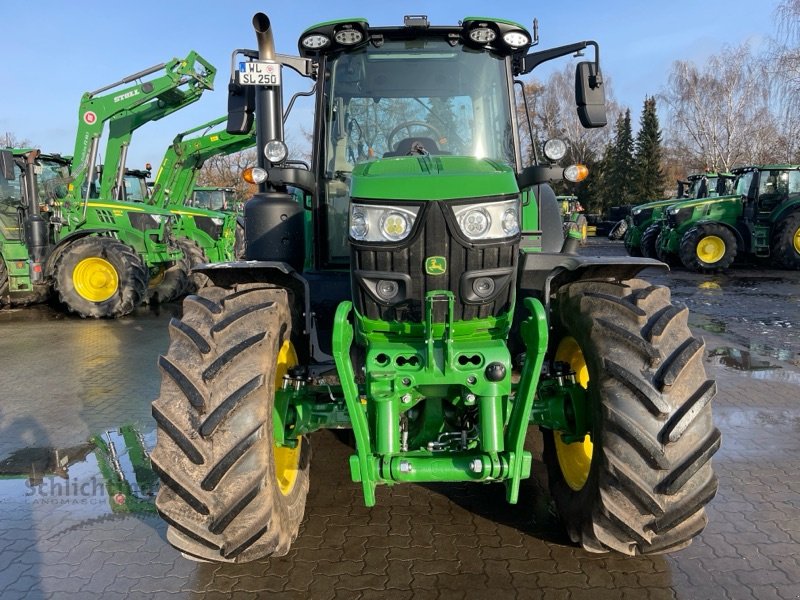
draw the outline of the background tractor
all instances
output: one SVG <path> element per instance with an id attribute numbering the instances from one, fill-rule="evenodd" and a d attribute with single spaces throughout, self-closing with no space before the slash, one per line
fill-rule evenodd
<path id="1" fill-rule="evenodd" d="M 229 89 L 229 132 L 246 133 L 256 118 L 259 165 L 246 174 L 261 190 L 244 205 L 248 261 L 203 267 L 211 284 L 184 300 L 182 319 L 171 321 L 169 351 L 159 359 L 163 383 L 152 410 L 159 430 L 151 461 L 162 483 L 155 505 L 168 524 L 168 540 L 186 556 L 207 561 L 238 562 L 287 553 L 302 521 L 309 482 L 312 431 L 352 426 L 356 445 L 348 467 L 368 506 L 377 504 L 376 486 L 446 481 L 503 484 L 508 503 L 520 501 L 520 481 L 530 476 L 533 457 L 523 446 L 531 424 L 541 428 L 552 497 L 571 538 L 589 550 L 636 554 L 665 552 L 685 547 L 706 523 L 704 508 L 718 487 L 709 461 L 721 442 L 710 413 L 716 384 L 705 377 L 702 342 L 689 333 L 686 307 L 672 305 L 668 290 L 637 278 L 638 271 L 661 263 L 635 257 L 616 262 L 574 255 L 575 239 L 564 241 L 559 205 L 547 181 L 586 177 L 586 167 L 556 165 L 567 149 L 562 141 L 548 140 L 541 165 L 522 166 L 513 83 L 543 62 L 593 48 L 594 59 L 576 65 L 576 104 L 584 127 L 605 126 L 605 100 L 596 42 L 585 41 L 540 51 L 532 49 L 539 40 L 520 25 L 506 20 L 466 17 L 458 25 L 434 26 L 423 16 L 406 17 L 402 26 L 374 27 L 361 18 L 315 24 L 300 35 L 298 57 L 275 53 L 269 17 L 259 12 L 253 19 L 259 50 L 239 50 Z M 312 168 L 286 160 L 281 85 L 285 66 L 313 80 L 316 104 Z M 299 203 L 290 188 L 304 191 Z"/>
<path id="2" fill-rule="evenodd" d="M 731 195 L 676 203 L 666 209 L 657 241 L 658 257 L 674 263 L 676 255 L 685 267 L 694 271 L 709 272 L 728 268 L 737 257 L 748 256 L 771 259 L 779 268 L 800 269 L 800 165 L 765 165 L 735 169 L 735 194 Z"/>
<path id="3" fill-rule="evenodd" d="M 582 206 L 578 200 L 577 196 L 557 196 L 557 200 L 561 207 L 564 224 L 564 235 L 566 236 L 570 229 L 576 229 L 580 234 L 580 245 L 586 245 L 588 234 L 588 222 Z"/>
<path id="4" fill-rule="evenodd" d="M 678 181 L 677 197 L 650 202 L 634 207 L 626 220 L 628 225 L 624 239 L 626 249 L 631 256 L 644 256 L 648 258 L 657 258 L 656 247 L 656 242 L 661 226 L 661 220 L 665 209 L 671 205 L 684 199 L 696 199 L 727 195 L 732 192 L 735 175 L 728 173 L 705 173 L 688 176 L 688 182 Z"/>
<path id="5" fill-rule="evenodd" d="M 193 51 L 185 58 L 157 65 L 82 96 L 74 153 L 70 160 L 18 151 L 17 174 L 6 181 L 12 193 L 6 194 L 2 209 L 6 226 L 0 232 L 0 283 L 8 291 L 0 297 L 12 303 L 38 301 L 46 297 L 52 289 L 67 309 L 84 317 L 118 317 L 129 313 L 146 298 L 148 282 L 157 283 L 183 256 L 171 238 L 172 217 L 169 211 L 147 205 L 123 202 L 124 158 L 127 148 L 126 136 L 117 129 L 123 122 L 128 129 L 197 100 L 204 90 L 211 88 L 214 70 Z M 105 169 L 106 177 L 98 178 L 97 159 L 100 142 L 106 122 L 111 122 Z M 43 186 L 38 186 L 32 173 L 41 177 Z M 160 75 L 142 81 L 156 72 Z"/>

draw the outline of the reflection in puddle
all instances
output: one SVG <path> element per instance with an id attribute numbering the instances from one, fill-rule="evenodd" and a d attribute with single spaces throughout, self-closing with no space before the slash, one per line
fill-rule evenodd
<path id="1" fill-rule="evenodd" d="M 68 448 L 27 448 L 16 451 L 0 462 L 0 502 L 25 503 L 36 506 L 66 507 L 71 516 L 86 517 L 128 513 L 155 514 L 154 500 L 158 486 L 158 480 L 151 468 L 149 454 L 155 443 L 155 431 L 143 436 L 136 427 L 128 425 L 91 437 L 87 443 Z"/>
<path id="2" fill-rule="evenodd" d="M 734 370 L 746 373 L 754 379 L 777 380 L 785 381 L 789 383 L 800 383 L 800 373 L 785 369 L 780 365 L 774 364 L 764 359 L 754 357 L 750 351 L 725 346 L 711 350 L 708 354 L 708 362 Z"/>

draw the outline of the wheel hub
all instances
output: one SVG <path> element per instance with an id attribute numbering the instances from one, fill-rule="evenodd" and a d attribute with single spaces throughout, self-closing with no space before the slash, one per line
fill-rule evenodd
<path id="1" fill-rule="evenodd" d="M 800 254 L 800 227 L 798 227 L 794 234 L 793 239 L 793 246 L 795 251 L 799 254 Z"/>
<path id="2" fill-rule="evenodd" d="M 116 270 L 111 263 L 100 257 L 92 257 L 81 260 L 73 271 L 72 278 L 75 291 L 83 298 L 91 302 L 102 302 L 112 297 L 119 288 L 119 278 Z"/>
<path id="3" fill-rule="evenodd" d="M 582 441 L 570 443 L 564 442 L 560 433 L 556 432 L 554 436 L 556 453 L 563 477 L 568 486 L 575 491 L 582 489 L 588 479 L 593 455 L 593 443 L 588 433 Z M 589 377 L 588 368 L 583 354 L 576 340 L 571 337 L 567 337 L 560 341 L 554 360 L 569 364 L 571 369 L 575 372 L 577 381 L 584 389 L 588 389 Z"/>
<path id="4" fill-rule="evenodd" d="M 710 235 L 701 239 L 697 246 L 696 252 L 699 259 L 705 263 L 712 264 L 721 260 L 725 254 L 726 248 L 725 242 L 719 236 Z"/>

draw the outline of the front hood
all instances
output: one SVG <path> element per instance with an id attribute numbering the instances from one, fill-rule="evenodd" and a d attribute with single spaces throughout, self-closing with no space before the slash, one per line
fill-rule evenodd
<path id="1" fill-rule="evenodd" d="M 731 195 L 729 196 L 722 196 L 699 199 L 692 199 L 674 203 L 669 206 L 670 210 L 675 209 L 694 208 L 698 206 L 708 206 L 727 203 L 736 203 L 741 201 L 741 195 Z"/>
<path id="2" fill-rule="evenodd" d="M 421 201 L 499 196 L 519 193 L 514 171 L 507 165 L 487 159 L 459 156 L 422 155 L 385 158 L 358 164 L 352 172 L 351 187 L 351 197 L 361 199 L 410 200 Z"/>
<path id="3" fill-rule="evenodd" d="M 225 218 L 228 214 L 217 211 L 195 207 L 189 207 L 183 206 L 181 207 L 172 207 L 169 212 L 182 216 L 204 216 L 214 218 Z"/>
<path id="4" fill-rule="evenodd" d="M 659 208 L 665 207 L 675 203 L 679 199 L 673 198 L 668 199 L 658 200 L 634 206 L 632 210 L 632 213 L 638 209 L 643 209 L 643 210 Z"/>
<path id="5" fill-rule="evenodd" d="M 88 208 L 95 209 L 105 209 L 114 211 L 115 215 L 124 212 L 128 212 L 147 213 L 155 215 L 161 215 L 168 216 L 172 214 L 170 211 L 147 204 L 138 202 L 123 202 L 111 200 L 106 200 L 92 199 L 88 201 Z"/>

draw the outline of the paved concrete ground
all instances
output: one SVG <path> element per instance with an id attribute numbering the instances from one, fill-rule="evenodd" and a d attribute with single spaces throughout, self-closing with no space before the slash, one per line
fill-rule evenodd
<path id="1" fill-rule="evenodd" d="M 380 489 L 376 508 L 364 509 L 359 487 L 348 480 L 346 439 L 326 432 L 313 435 L 314 455 L 306 518 L 294 547 L 286 557 L 237 566 L 196 564 L 183 559 L 165 541 L 165 525 L 150 512 L 151 475 L 130 460 L 139 444 L 152 449 L 155 439 L 148 406 L 159 386 L 155 357 L 167 347 L 166 324 L 176 307 L 163 308 L 160 314 L 143 309 L 131 318 L 111 322 L 86 321 L 62 316 L 45 307 L 0 312 L 0 518 L 0 598 L 185 598 L 189 597 L 360 598 L 609 598 L 762 599 L 800 598 L 800 338 L 799 274 L 746 268 L 730 276 L 710 278 L 680 272 L 652 279 L 671 286 L 675 298 L 690 305 L 695 331 L 707 339 L 708 370 L 719 382 L 714 416 L 725 438 L 713 464 L 720 478 L 719 494 L 709 507 L 710 526 L 690 547 L 674 555 L 639 558 L 589 554 L 570 545 L 553 514 L 540 462 L 534 464 L 534 478 L 525 483 L 520 504 L 509 508 L 499 486 L 402 486 Z M 620 248 L 596 241 L 587 251 L 614 255 Z M 98 433 L 104 438 L 100 447 L 85 442 Z M 110 498 L 103 482 L 113 480 L 116 492 Z M 530 446 L 538 446 L 538 433 L 531 432 Z"/>

